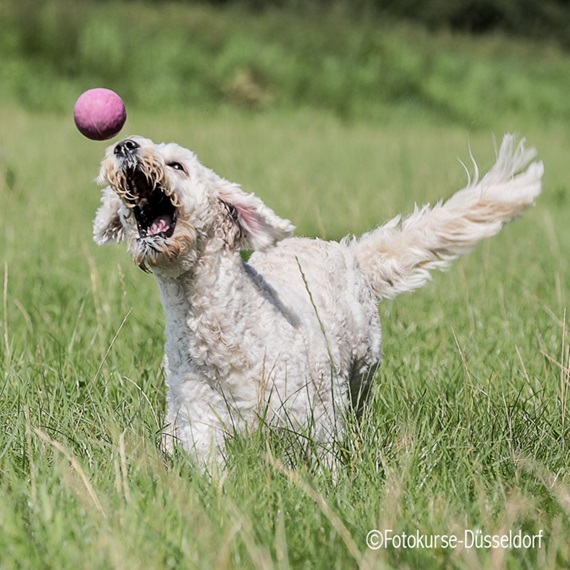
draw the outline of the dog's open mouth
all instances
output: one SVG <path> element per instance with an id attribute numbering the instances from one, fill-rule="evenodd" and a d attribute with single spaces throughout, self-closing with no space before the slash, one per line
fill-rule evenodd
<path id="1" fill-rule="evenodd" d="M 123 196 L 124 201 L 134 214 L 137 224 L 140 238 L 159 237 L 168 238 L 172 236 L 176 226 L 177 208 L 173 201 L 173 195 L 167 192 L 153 180 L 147 176 L 141 168 L 137 167 L 128 172 L 126 177 L 127 189 Z"/>

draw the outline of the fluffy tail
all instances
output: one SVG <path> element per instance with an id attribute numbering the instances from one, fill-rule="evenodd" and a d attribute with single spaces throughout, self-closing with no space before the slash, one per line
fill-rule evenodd
<path id="1" fill-rule="evenodd" d="M 517 144 L 513 135 L 505 135 L 494 166 L 482 179 L 478 180 L 476 164 L 475 179 L 445 202 L 439 202 L 433 208 L 429 206 L 418 208 L 407 218 L 396 217 L 384 225 L 347 244 L 356 256 L 378 299 L 390 299 L 401 293 L 422 287 L 431 277 L 429 271 L 434 270 L 445 270 L 451 261 L 473 249 L 480 241 L 498 233 L 504 224 L 515 218 L 524 210 L 533 205 L 541 190 L 541 179 L 544 171 L 542 162 L 530 162 L 536 154 L 535 149 L 524 149 L 524 139 Z"/>

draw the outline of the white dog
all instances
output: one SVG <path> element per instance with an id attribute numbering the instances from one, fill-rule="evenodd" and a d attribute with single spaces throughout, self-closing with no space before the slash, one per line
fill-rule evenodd
<path id="1" fill-rule="evenodd" d="M 137 135 L 110 146 L 103 161 L 98 182 L 106 186 L 94 224 L 94 239 L 99 244 L 124 241 L 138 266 L 156 275 L 166 316 L 167 428 L 171 443 L 176 440 L 201 463 L 218 462 L 223 456 L 225 438 L 236 431 L 255 426 L 261 420 L 299 430 L 309 428 L 316 442 L 328 443 L 342 432 L 344 413 L 365 398 L 381 360 L 381 334 L 377 302 L 423 286 L 430 277 L 429 270 L 443 270 L 451 260 L 472 249 L 481 240 L 498 233 L 502 226 L 533 204 L 541 190 L 542 162 L 530 163 L 535 153 L 506 135 L 494 166 L 481 180 L 475 180 L 444 203 L 417 209 L 407 218 L 398 217 L 361 237 L 335 242 L 290 237 L 294 228 L 290 222 L 280 218 L 257 198 L 205 168 L 191 152 L 175 144 L 158 144 Z M 256 250 L 246 264 L 240 255 L 242 249 Z"/>

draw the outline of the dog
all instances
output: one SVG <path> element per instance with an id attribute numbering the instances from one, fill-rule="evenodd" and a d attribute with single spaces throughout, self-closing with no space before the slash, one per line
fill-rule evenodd
<path id="1" fill-rule="evenodd" d="M 98 182 L 103 186 L 102 201 L 94 221 L 94 239 L 97 244 L 124 242 L 134 261 L 145 271 L 155 274 L 166 318 L 165 368 L 167 388 L 165 443 L 168 452 L 178 443 L 202 466 L 223 463 L 227 436 L 258 427 L 261 421 L 295 430 L 311 429 L 312 440 L 326 444 L 342 435 L 347 410 L 360 408 L 366 400 L 382 357 L 378 302 L 424 286 L 433 270 L 445 270 L 451 261 L 474 248 L 479 241 L 497 234 L 503 226 L 533 204 L 541 192 L 542 162 L 532 162 L 536 153 L 510 135 L 504 136 L 495 164 L 483 178 L 476 178 L 446 201 L 416 209 L 407 217 L 397 217 L 360 237 L 348 237 L 339 242 L 292 237 L 294 225 L 278 216 L 254 194 L 250 194 L 203 166 L 192 152 L 173 143 L 156 144 L 147 138 L 133 136 L 109 146 L 102 162 Z M 246 263 L 240 250 L 254 250 Z"/>

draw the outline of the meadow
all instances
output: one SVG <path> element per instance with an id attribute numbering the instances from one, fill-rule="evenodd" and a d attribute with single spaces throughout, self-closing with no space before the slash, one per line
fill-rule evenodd
<path id="1" fill-rule="evenodd" d="M 468 87 L 458 103 L 470 112 L 457 117 L 440 107 L 386 99 L 366 117 L 366 98 L 328 106 L 285 97 L 257 110 L 230 99 L 207 105 L 208 96 L 196 94 L 196 105 L 128 103 L 129 117 L 125 132 L 178 142 L 196 151 L 203 162 L 253 192 L 297 226 L 297 234 L 332 239 L 363 232 L 417 204 L 432 203 L 466 184 L 466 174 L 458 159 L 469 165 L 469 148 L 483 171 L 493 163 L 494 139 L 509 130 L 525 135 L 546 165 L 544 190 L 537 206 L 418 292 L 380 305 L 385 355 L 370 404 L 361 419 L 350 419 L 349 437 L 338 450 L 343 466 L 334 474 L 316 469 L 268 429 L 231 441 L 226 472 L 212 479 L 198 472 L 182 452 L 167 458 L 157 449 L 164 420 L 164 380 L 160 371 L 164 318 L 153 278 L 136 268 L 121 246 L 98 248 L 91 242 L 91 224 L 100 196 L 94 180 L 106 145 L 81 138 L 72 121 L 73 94 L 88 86 L 86 77 L 45 84 L 45 100 L 15 97 L 28 83 L 26 58 L 11 62 L 21 70 L 18 87 L 4 85 L 0 95 L 0 248 L 2 301 L 0 311 L 0 569 L 76 568 L 466 568 L 562 568 L 570 566 L 570 516 L 569 427 L 570 356 L 567 313 L 570 275 L 569 116 L 563 96 L 567 57 L 553 48 L 500 38 L 474 39 L 419 32 L 418 54 L 428 46 L 452 58 L 464 53 L 467 78 L 498 68 L 505 84 L 529 94 L 508 105 L 476 105 L 482 83 Z M 464 536 L 466 530 L 491 535 L 544 533 L 540 548 L 367 548 L 366 535 L 373 529 L 411 534 Z M 411 31 L 404 27 L 386 38 L 398 46 Z M 532 76 L 540 68 L 544 83 Z"/>

